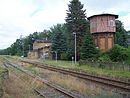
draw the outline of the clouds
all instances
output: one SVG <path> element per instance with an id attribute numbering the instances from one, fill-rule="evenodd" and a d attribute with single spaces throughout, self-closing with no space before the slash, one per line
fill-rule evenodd
<path id="1" fill-rule="evenodd" d="M 129 3 L 130 5 L 130 0 L 124 0 L 126 1 L 122 0 L 117 0 L 119 1 L 115 0 L 99 0 L 101 1 L 97 0 L 80 0 L 84 2 L 87 13 L 87 16 L 90 16 L 95 14 L 108 13 L 115 14 L 119 15 L 119 18 L 118 19 L 124 23 L 124 26 L 126 30 L 130 30 L 130 8 Z"/>
<path id="2" fill-rule="evenodd" d="M 87 9 L 88 7 L 88 12 L 90 12 L 89 9 L 97 13 L 98 12 L 102 13 L 102 12 L 106 11 L 104 12 L 113 12 L 117 14 L 118 14 L 118 12 L 126 10 L 124 11 L 126 11 L 130 9 L 130 5 L 129 7 L 130 1 L 128 0 L 124 0 L 126 1 L 120 0 L 116 1 L 118 0 L 99 0 L 101 1 L 97 0 L 86 0 L 86 4 L 87 4 L 86 7 Z M 82 0 L 84 1 L 85 1 L 85 0 Z"/>
<path id="3" fill-rule="evenodd" d="M 66 10 L 68 10 L 68 5 L 70 0 L 0 0 L 0 40 L 1 38 L 0 44 L 0 49 L 6 48 L 10 46 L 16 39 L 20 37 L 21 33 L 24 36 L 26 36 L 36 31 L 41 31 L 44 29 L 48 29 L 52 26 L 58 23 L 64 23 L 65 21 L 66 14 Z M 129 24 L 130 18 L 130 12 L 130 5 L 129 7 L 130 1 L 128 0 L 124 0 L 126 1 L 121 0 L 115 1 L 117 0 L 80 0 L 83 5 L 84 3 L 84 9 L 86 9 L 87 16 L 90 16 L 96 14 L 100 14 L 104 12 L 107 13 L 120 14 L 119 17 L 119 18 L 124 24 L 124 25 L 127 30 L 130 29 L 130 22 Z"/>
<path id="4" fill-rule="evenodd" d="M 55 24 L 59 23 L 63 23 L 65 22 L 64 19 L 66 14 L 67 4 L 68 0 L 0 0 L 0 36 L 1 42 L 3 45 L 2 44 L 0 45 L 0 49 L 6 48 L 10 46 L 16 39 L 20 37 L 21 33 L 24 36 L 26 36 L 36 31 L 41 31 L 44 29 L 48 29 Z M 7 39 L 10 38 L 10 40 Z"/>

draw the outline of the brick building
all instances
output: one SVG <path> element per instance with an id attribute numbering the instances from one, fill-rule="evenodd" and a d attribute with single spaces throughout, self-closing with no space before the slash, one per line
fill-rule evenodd
<path id="1" fill-rule="evenodd" d="M 41 40 L 38 39 L 34 41 L 33 46 L 33 50 L 32 50 L 28 52 L 28 58 L 34 59 L 41 58 L 46 58 L 44 59 L 49 58 L 50 52 L 51 42 L 49 40 L 45 39 Z"/>

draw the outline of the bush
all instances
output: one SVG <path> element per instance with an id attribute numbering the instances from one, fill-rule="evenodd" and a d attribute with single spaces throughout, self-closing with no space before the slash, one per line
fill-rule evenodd
<path id="1" fill-rule="evenodd" d="M 106 53 L 104 53 L 102 54 L 98 57 L 99 62 L 100 61 L 111 61 L 111 60 L 108 54 Z"/>
<path id="2" fill-rule="evenodd" d="M 126 61 L 127 64 L 130 64 L 130 47 L 129 45 L 127 53 L 128 55 L 128 59 Z"/>
<path id="3" fill-rule="evenodd" d="M 61 55 L 61 60 L 67 60 L 67 53 L 66 52 L 62 52 Z"/>
<path id="4" fill-rule="evenodd" d="M 120 62 L 128 60 L 129 56 L 129 52 L 128 49 L 118 45 L 115 45 L 108 53 L 109 56 L 112 61 L 116 62 L 120 61 L 118 62 L 122 61 Z"/>

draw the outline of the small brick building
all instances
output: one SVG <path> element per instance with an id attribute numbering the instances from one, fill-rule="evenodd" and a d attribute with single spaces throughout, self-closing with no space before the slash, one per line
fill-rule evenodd
<path id="1" fill-rule="evenodd" d="M 116 28 L 115 19 L 118 18 L 118 15 L 110 14 L 101 14 L 97 15 L 94 15 L 88 18 L 88 19 L 90 22 L 90 31 L 93 36 L 94 42 L 95 40 L 96 47 L 97 47 L 103 52 L 105 52 L 113 47 L 114 43 L 114 35 L 116 31 Z"/>
<path id="2" fill-rule="evenodd" d="M 51 45 L 51 42 L 49 40 L 45 39 L 41 40 L 38 39 L 34 41 L 33 46 L 33 50 L 28 52 L 28 58 L 34 59 L 41 58 L 49 58 L 50 49 Z"/>

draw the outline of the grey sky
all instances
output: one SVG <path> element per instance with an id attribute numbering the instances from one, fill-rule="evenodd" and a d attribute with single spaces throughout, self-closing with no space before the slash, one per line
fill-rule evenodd
<path id="1" fill-rule="evenodd" d="M 3 49 L 9 47 L 15 40 L 19 38 L 21 34 L 24 36 L 28 36 L 29 34 L 34 32 L 37 31 L 43 31 L 44 29 L 48 29 L 52 26 L 57 24 L 58 23 L 62 23 L 66 22 L 64 20 L 66 16 L 66 11 L 68 8 L 67 3 L 68 5 L 70 0 L 0 0 L 0 40 L 0 49 Z M 130 30 L 130 0 L 80 0 L 84 5 L 84 9 L 86 9 L 87 17 L 88 17 L 95 14 L 108 13 L 118 14 L 119 16 L 119 20 L 121 20 L 124 24 L 124 26 L 126 30 Z"/>

